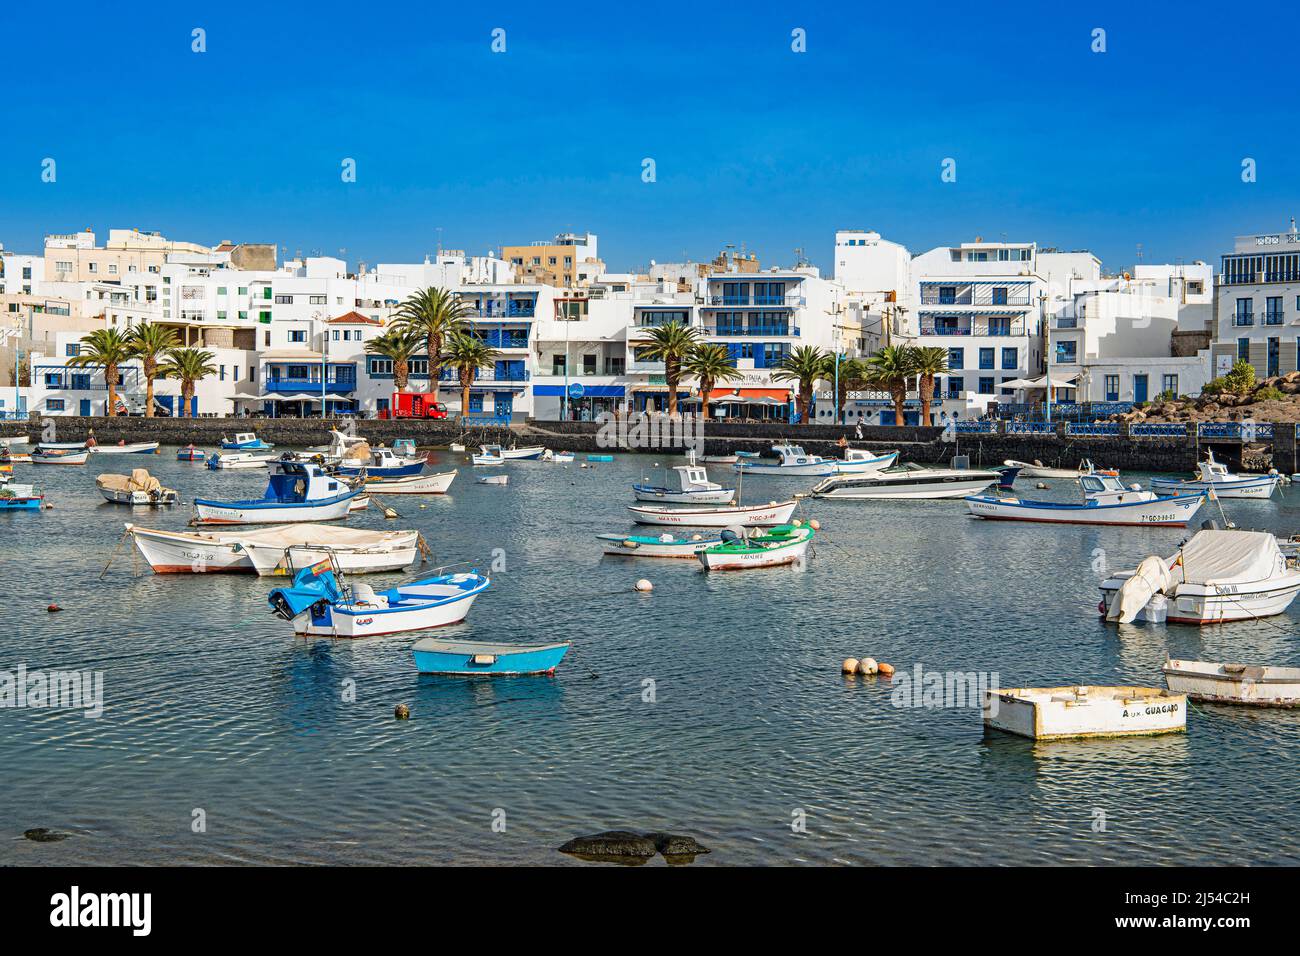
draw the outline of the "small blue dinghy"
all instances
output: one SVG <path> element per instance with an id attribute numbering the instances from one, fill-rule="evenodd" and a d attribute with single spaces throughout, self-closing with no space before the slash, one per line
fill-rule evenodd
<path id="1" fill-rule="evenodd" d="M 589 462 L 611 462 L 614 460 L 612 455 L 588 454 L 585 459 Z"/>
<path id="2" fill-rule="evenodd" d="M 516 676 L 542 674 L 552 674 L 570 647 L 568 642 L 545 645 L 525 645 L 441 640 L 432 638 L 425 638 L 412 645 L 412 651 L 418 670 L 421 674 Z"/>

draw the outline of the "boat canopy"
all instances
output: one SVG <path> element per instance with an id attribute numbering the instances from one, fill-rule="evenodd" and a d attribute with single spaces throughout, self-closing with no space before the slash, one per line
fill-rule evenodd
<path id="1" fill-rule="evenodd" d="M 1285 567 L 1285 561 L 1272 534 L 1261 532 L 1230 530 L 1202 530 L 1193 536 L 1174 557 L 1174 562 L 1181 555 L 1182 568 L 1174 567 L 1172 573 L 1175 580 L 1198 585 L 1222 585 L 1260 581 L 1272 577 Z"/>

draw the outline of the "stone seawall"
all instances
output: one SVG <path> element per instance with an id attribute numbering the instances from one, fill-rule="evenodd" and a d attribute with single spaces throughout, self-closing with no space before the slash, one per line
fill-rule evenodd
<path id="1" fill-rule="evenodd" d="M 863 426 L 860 441 L 854 427 L 710 422 L 703 426 L 704 454 L 728 454 L 740 449 L 764 453 L 775 442 L 786 440 L 803 445 L 811 454 L 836 455 L 838 438 L 845 436 L 855 446 L 877 451 L 898 450 L 902 459 L 928 464 L 946 464 L 956 454 L 968 455 L 972 466 L 994 466 L 1008 459 L 1039 461 L 1053 467 L 1075 468 L 1085 458 L 1101 466 L 1131 471 L 1191 472 L 1208 449 L 1231 467 L 1240 467 L 1241 445 L 1235 441 L 1200 442 L 1195 436 L 1136 440 L 1123 435 L 1093 438 L 1065 436 L 1063 430 L 1053 435 L 963 435 L 944 441 L 942 428 Z M 533 444 L 578 452 L 643 451 L 650 454 L 684 450 L 680 434 L 637 432 L 635 419 L 628 426 L 626 444 L 606 440 L 618 430 L 592 422 L 530 422 L 525 425 L 475 427 L 468 430 L 451 421 L 326 419 L 118 418 L 63 416 L 44 420 L 53 423 L 54 436 L 47 440 L 81 441 L 93 430 L 100 443 L 155 440 L 168 445 L 192 444 L 214 449 L 222 437 L 232 437 L 236 431 L 255 431 L 263 440 L 284 446 L 301 447 L 327 443 L 329 429 L 355 425 L 356 433 L 375 443 L 390 443 L 397 438 L 410 438 L 422 445 L 444 445 L 457 440 L 472 448 L 482 443 Z M 1278 426 L 1270 451 L 1274 467 L 1288 475 L 1300 470 L 1293 427 Z M 41 422 L 0 422 L 0 436 L 26 434 L 35 439 L 42 437 Z"/>

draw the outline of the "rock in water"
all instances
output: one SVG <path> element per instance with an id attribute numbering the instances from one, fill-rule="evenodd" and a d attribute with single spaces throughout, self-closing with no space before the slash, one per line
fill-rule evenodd
<path id="1" fill-rule="evenodd" d="M 692 856 L 709 853 L 710 849 L 700 844 L 692 837 L 683 835 L 664 833 L 649 833 L 644 836 L 653 841 L 658 851 L 666 857 L 675 857 Z"/>
<path id="2" fill-rule="evenodd" d="M 27 829 L 24 833 L 24 837 L 29 840 L 42 843 L 49 842 L 57 842 L 67 838 L 67 834 L 59 833 L 43 827 Z"/>
<path id="3" fill-rule="evenodd" d="M 654 856 L 657 851 L 655 842 L 639 834 L 628 831 L 607 831 L 594 835 L 577 837 L 567 842 L 559 848 L 560 852 L 576 855 L 585 858 L 591 857 L 604 859 L 615 858 L 639 858 L 643 859 Z"/>

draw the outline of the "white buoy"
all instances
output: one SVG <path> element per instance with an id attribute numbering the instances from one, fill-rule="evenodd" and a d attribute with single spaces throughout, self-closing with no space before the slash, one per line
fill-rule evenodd
<path id="1" fill-rule="evenodd" d="M 858 673 L 868 675 L 873 675 L 877 673 L 879 669 L 877 661 L 873 658 L 867 657 L 862 659 L 858 663 Z"/>
<path id="2" fill-rule="evenodd" d="M 634 586 L 634 589 L 639 592 L 649 592 L 653 590 L 653 584 L 647 579 L 638 579 Z"/>
<path id="3" fill-rule="evenodd" d="M 854 658 L 847 658 L 842 663 L 842 673 L 847 674 L 856 674 L 859 665 L 859 661 Z"/>
<path id="4" fill-rule="evenodd" d="M 1047 490 L 1049 486 L 1043 482 L 1038 482 L 1035 487 L 1039 490 Z"/>
<path id="5" fill-rule="evenodd" d="M 815 531 L 820 530 L 821 526 L 819 520 L 815 519 L 811 519 L 809 522 L 809 527 Z"/>
<path id="6" fill-rule="evenodd" d="M 802 521 L 799 519 L 795 519 L 791 522 L 791 526 L 797 528 L 802 526 Z"/>

